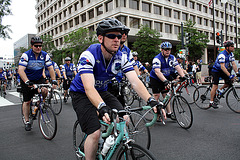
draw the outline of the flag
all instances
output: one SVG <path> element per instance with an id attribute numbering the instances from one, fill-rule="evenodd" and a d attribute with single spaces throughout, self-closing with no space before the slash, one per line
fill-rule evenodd
<path id="1" fill-rule="evenodd" d="M 208 4 L 209 6 L 210 8 L 212 4 L 212 0 L 210 0 Z"/>

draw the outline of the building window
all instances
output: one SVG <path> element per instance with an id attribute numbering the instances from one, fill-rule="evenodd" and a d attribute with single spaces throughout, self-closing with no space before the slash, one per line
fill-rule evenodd
<path id="1" fill-rule="evenodd" d="M 126 21 L 127 17 L 125 16 L 120 16 L 116 17 L 117 19 L 125 25 L 126 25 Z"/>
<path id="2" fill-rule="evenodd" d="M 174 26 L 174 34 L 179 34 L 180 32 L 180 26 Z"/>
<path id="3" fill-rule="evenodd" d="M 88 27 L 90 33 L 94 32 L 94 26 L 89 26 L 91 27 Z"/>
<path id="4" fill-rule="evenodd" d="M 67 13 L 67 9 L 63 11 L 64 17 L 66 17 Z"/>
<path id="5" fill-rule="evenodd" d="M 197 3 L 197 10 L 200 11 L 202 10 L 202 5 Z"/>
<path id="6" fill-rule="evenodd" d="M 154 14 L 162 15 L 161 14 L 161 6 L 158 6 L 154 5 Z"/>
<path id="7" fill-rule="evenodd" d="M 195 20 L 195 16 L 194 15 L 190 15 L 190 20 L 193 22 L 197 22 Z"/>
<path id="8" fill-rule="evenodd" d="M 117 0 L 116 3 L 116 7 L 126 7 L 126 0 Z M 119 5 L 119 3 L 120 3 L 120 4 Z"/>
<path id="9" fill-rule="evenodd" d="M 106 3 L 106 12 L 113 10 L 113 0 L 109 1 Z"/>
<path id="10" fill-rule="evenodd" d="M 72 7 L 71 5 L 68 9 L 70 15 L 72 12 Z"/>
<path id="11" fill-rule="evenodd" d="M 168 24 L 165 24 L 165 33 L 172 33 L 172 25 Z"/>
<path id="12" fill-rule="evenodd" d="M 208 26 L 208 20 L 206 19 L 204 19 L 204 26 Z"/>
<path id="13" fill-rule="evenodd" d="M 132 17 L 129 18 L 130 22 L 130 27 L 133 28 L 138 28 L 139 30 L 140 26 L 140 19 L 136 18 L 130 18 Z"/>
<path id="14" fill-rule="evenodd" d="M 89 18 L 90 19 L 94 18 L 94 9 L 93 9 L 89 11 L 88 10 Z"/>
<path id="15" fill-rule="evenodd" d="M 219 29 L 219 22 L 216 22 L 216 28 Z"/>
<path id="16" fill-rule="evenodd" d="M 58 40 L 59 39 L 55 40 L 55 45 L 58 46 Z"/>
<path id="17" fill-rule="evenodd" d="M 173 0 L 173 3 L 179 4 L 179 0 Z"/>
<path id="18" fill-rule="evenodd" d="M 220 12 L 221 19 L 222 18 L 224 17 L 224 12 Z"/>
<path id="19" fill-rule="evenodd" d="M 182 5 L 186 7 L 187 7 L 187 0 L 182 0 Z"/>
<path id="20" fill-rule="evenodd" d="M 97 12 L 97 16 L 103 14 L 103 6 L 101 5 L 96 8 Z"/>
<path id="21" fill-rule="evenodd" d="M 129 0 L 129 8 L 130 8 L 134 9 L 139 10 L 139 1 L 137 0 Z"/>
<path id="22" fill-rule="evenodd" d="M 69 23 L 69 27 L 72 28 L 73 26 L 73 20 L 70 20 Z"/>
<path id="23" fill-rule="evenodd" d="M 164 16 L 169 17 L 171 17 L 171 9 L 165 8 L 164 9 Z"/>
<path id="24" fill-rule="evenodd" d="M 188 16 L 187 13 L 182 13 L 182 19 L 183 21 L 187 21 L 188 20 Z"/>
<path id="25" fill-rule="evenodd" d="M 162 32 L 162 23 L 156 22 L 154 22 L 154 29 L 158 31 L 158 32 Z"/>
<path id="26" fill-rule="evenodd" d="M 213 15 L 213 9 L 211 8 L 209 8 L 209 14 Z"/>
<path id="27" fill-rule="evenodd" d="M 209 24 L 210 22 L 210 27 L 213 27 L 213 21 L 211 19 L 210 21 Z"/>
<path id="28" fill-rule="evenodd" d="M 151 5 L 148 3 L 142 2 L 142 11 L 149 12 L 150 14 L 151 10 Z"/>
<path id="29" fill-rule="evenodd" d="M 54 36 L 54 30 L 51 30 L 51 35 Z"/>
<path id="30" fill-rule="evenodd" d="M 207 6 L 203 6 L 203 12 L 206 13 L 207 13 L 208 7 Z"/>
<path id="31" fill-rule="evenodd" d="M 58 28 L 55 28 L 55 34 L 58 34 Z"/>
<path id="32" fill-rule="evenodd" d="M 81 15 L 82 21 L 83 22 L 87 21 L 86 20 L 86 13 L 85 13 Z"/>
<path id="33" fill-rule="evenodd" d="M 59 39 L 60 45 L 63 45 L 63 38 L 61 38 Z"/>
<path id="34" fill-rule="evenodd" d="M 64 30 L 67 30 L 68 28 L 67 22 L 65 23 L 64 24 Z"/>
<path id="35" fill-rule="evenodd" d="M 79 2 L 76 2 L 74 5 L 75 11 L 77 11 L 78 10 Z"/>
<path id="36" fill-rule="evenodd" d="M 80 24 L 79 23 L 79 16 L 78 16 L 74 18 L 75 24 L 76 25 Z"/>
<path id="37" fill-rule="evenodd" d="M 80 0 L 80 4 L 82 8 L 83 6 L 83 0 Z"/>
<path id="38" fill-rule="evenodd" d="M 202 25 L 202 18 L 201 17 L 197 17 L 197 24 Z"/>
<path id="39" fill-rule="evenodd" d="M 62 29 L 62 25 L 59 26 L 59 31 L 62 32 L 63 30 Z"/>
<path id="40" fill-rule="evenodd" d="M 149 26 L 147 27 L 151 28 L 151 21 L 147 20 L 143 20 L 143 26 Z"/>
<path id="41" fill-rule="evenodd" d="M 59 9 L 61 6 L 61 1 L 59 1 L 58 3 Z"/>
<path id="42" fill-rule="evenodd" d="M 195 3 L 191 1 L 189 3 L 190 6 L 188 6 L 192 9 L 196 8 L 194 7 Z"/>
<path id="43" fill-rule="evenodd" d="M 57 16 L 55 16 L 55 22 L 57 22 Z"/>
<path id="44" fill-rule="evenodd" d="M 174 13 L 174 18 L 176 19 L 180 19 L 180 12 L 175 10 Z"/>
<path id="45" fill-rule="evenodd" d="M 59 13 L 59 19 L 60 21 L 62 17 L 62 13 Z"/>

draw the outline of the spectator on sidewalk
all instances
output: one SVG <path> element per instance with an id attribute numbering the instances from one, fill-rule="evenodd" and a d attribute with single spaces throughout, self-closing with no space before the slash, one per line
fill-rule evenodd
<path id="1" fill-rule="evenodd" d="M 202 83 L 201 80 L 201 70 L 202 66 L 199 59 L 197 61 L 196 74 L 197 85 L 200 85 Z"/>
<path id="2" fill-rule="evenodd" d="M 191 62 L 193 63 L 192 68 L 193 76 L 194 78 L 193 79 L 195 83 L 197 82 L 196 77 L 196 70 L 197 64 L 196 66 L 195 62 Z"/>

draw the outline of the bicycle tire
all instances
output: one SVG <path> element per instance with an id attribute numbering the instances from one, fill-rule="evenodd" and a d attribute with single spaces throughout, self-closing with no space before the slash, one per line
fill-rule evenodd
<path id="1" fill-rule="evenodd" d="M 180 92 L 180 96 L 181 95 L 187 100 L 189 104 L 193 104 L 194 102 L 193 95 L 193 91 L 195 91 L 197 87 L 194 85 L 187 85 L 187 88 L 185 87 L 182 88 Z"/>
<path id="2" fill-rule="evenodd" d="M 132 144 L 131 142 L 126 145 L 128 146 L 122 145 L 122 146 L 117 154 L 117 158 L 115 159 L 120 160 L 133 160 L 137 159 L 152 160 L 157 160 L 157 159 L 153 154 L 153 153 L 141 146 L 137 144 L 133 143 Z"/>
<path id="3" fill-rule="evenodd" d="M 173 111 L 176 117 L 177 121 L 177 122 L 180 126 L 181 127 L 185 129 L 189 129 L 192 125 L 193 120 L 193 116 L 192 111 L 188 102 L 185 98 L 179 95 L 176 95 L 173 100 L 172 104 L 173 108 Z"/>
<path id="4" fill-rule="evenodd" d="M 151 142 L 151 136 L 149 127 L 146 126 L 146 121 L 144 117 L 143 118 L 141 114 L 135 112 L 131 112 L 130 117 L 129 115 L 130 120 L 128 126 L 127 125 L 130 139 L 134 139 L 136 143 L 148 149 L 150 148 Z"/>
<path id="5" fill-rule="evenodd" d="M 236 113 L 240 113 L 240 96 L 239 98 L 240 94 L 240 87 L 233 87 L 235 88 L 231 88 L 228 92 L 226 96 L 226 101 L 227 105 L 232 111 Z"/>
<path id="6" fill-rule="evenodd" d="M 210 102 L 210 94 L 211 90 L 206 86 L 201 86 L 197 87 L 193 94 L 194 103 L 197 104 L 195 105 L 201 109 L 205 109 L 205 110 L 210 108 L 209 104 Z"/>
<path id="7" fill-rule="evenodd" d="M 52 140 L 55 136 L 57 131 L 57 121 L 56 116 L 53 110 L 48 105 L 44 104 L 41 109 L 41 112 L 39 109 L 39 114 L 38 121 L 40 130 L 44 138 L 48 140 Z"/>
<path id="8" fill-rule="evenodd" d="M 73 133 L 73 146 L 76 157 L 79 160 L 84 160 L 85 158 L 84 156 L 80 154 L 78 150 L 80 149 L 83 153 L 84 151 L 84 138 L 86 134 L 82 132 L 80 125 L 77 119 L 75 123 L 74 122 Z"/>
<path id="9" fill-rule="evenodd" d="M 49 101 L 51 102 L 49 103 L 52 109 L 56 115 L 59 115 L 61 113 L 62 107 L 62 99 L 60 93 L 59 93 L 55 91 L 54 91 L 52 95 L 51 101 L 50 99 Z"/>

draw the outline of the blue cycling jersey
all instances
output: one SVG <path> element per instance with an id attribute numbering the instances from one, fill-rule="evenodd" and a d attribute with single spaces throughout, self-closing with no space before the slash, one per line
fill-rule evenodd
<path id="1" fill-rule="evenodd" d="M 114 77 L 121 71 L 124 73 L 134 70 L 132 64 L 128 61 L 127 56 L 128 55 L 124 54 L 118 50 L 118 51 L 111 59 L 108 65 L 109 66 L 106 66 L 105 59 L 102 53 L 101 48 L 101 44 L 92 44 L 87 50 L 82 53 L 79 59 L 79 68 L 78 66 L 79 72 L 75 78 L 72 82 L 70 86 L 70 90 L 76 92 L 85 93 L 84 87 L 80 76 L 82 74 L 89 73 L 94 74 L 95 84 L 95 88 L 100 92 L 105 91 L 107 90 L 107 86 L 111 79 Z"/>
<path id="2" fill-rule="evenodd" d="M 22 54 L 22 55 L 19 61 L 19 65 L 26 67 L 25 72 L 29 80 L 35 81 L 40 79 L 42 77 L 43 69 L 45 66 L 46 65 L 48 67 L 52 65 L 49 55 L 46 52 L 42 51 L 41 52 L 36 59 L 34 52 L 33 53 L 32 49 L 31 49 Z"/>
<path id="3" fill-rule="evenodd" d="M 46 77 L 49 77 L 50 79 L 50 74 L 48 69 L 45 64 L 45 73 Z M 57 66 L 57 62 L 56 64 L 53 60 L 52 63 L 54 71 L 57 69 L 59 69 L 58 64 Z M 57 72 L 56 75 L 57 77 Z"/>
<path id="4" fill-rule="evenodd" d="M 136 60 L 134 66 L 136 65 L 140 70 L 144 71 L 146 69 L 142 64 L 140 61 Z"/>
<path id="5" fill-rule="evenodd" d="M 170 54 L 168 58 L 163 58 L 165 57 L 161 54 L 163 53 L 160 53 L 156 56 L 155 56 L 152 62 L 153 65 L 150 74 L 151 77 L 157 79 L 155 80 L 161 81 L 156 74 L 155 71 L 156 68 L 159 68 L 162 73 L 165 77 L 166 78 L 168 79 L 172 73 L 173 75 L 175 71 L 175 67 L 178 65 L 179 65 L 176 59 L 173 55 Z"/>
<path id="6" fill-rule="evenodd" d="M 1 73 L 0 71 L 0 80 L 7 80 L 5 78 L 6 74 L 3 70 Z"/>
<path id="7" fill-rule="evenodd" d="M 228 70 L 231 66 L 230 67 L 230 62 L 236 61 L 235 60 L 234 55 L 233 53 L 229 53 L 225 50 L 220 53 L 218 55 L 215 61 L 215 64 L 213 66 L 212 72 L 217 72 L 222 71 L 220 63 L 225 63 L 226 70 L 227 68 Z"/>
<path id="8" fill-rule="evenodd" d="M 66 64 L 63 65 L 62 69 L 63 73 L 64 71 L 67 77 L 72 79 L 74 74 L 74 71 L 76 71 L 76 68 L 74 64 L 72 63 L 70 63 L 69 66 Z"/>

